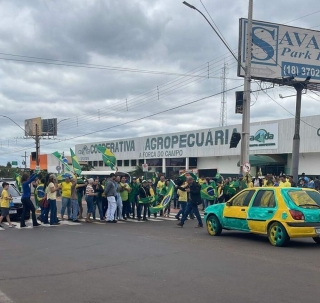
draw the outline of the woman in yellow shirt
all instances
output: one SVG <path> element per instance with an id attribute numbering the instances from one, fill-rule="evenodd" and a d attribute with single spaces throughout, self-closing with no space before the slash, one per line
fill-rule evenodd
<path id="1" fill-rule="evenodd" d="M 181 208 L 175 217 L 178 220 L 180 220 L 180 216 L 181 214 L 183 215 L 186 209 L 187 203 L 187 193 L 184 189 L 187 185 L 186 181 L 180 188 L 179 186 L 177 191 L 178 199 L 178 200 L 181 206 Z"/>
<path id="2" fill-rule="evenodd" d="M 2 189 L 1 198 L 1 210 L 0 223 L 0 227 L 2 227 L 1 224 L 3 219 L 6 218 L 6 219 L 9 224 L 10 229 L 16 225 L 11 224 L 9 212 L 10 206 L 10 201 L 12 198 L 8 193 L 9 184 L 5 182 L 3 182 L 2 185 L 3 191 Z"/>

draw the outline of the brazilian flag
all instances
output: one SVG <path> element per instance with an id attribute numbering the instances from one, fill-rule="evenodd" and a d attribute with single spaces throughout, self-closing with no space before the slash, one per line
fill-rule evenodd
<path id="1" fill-rule="evenodd" d="M 139 200 L 139 204 L 152 204 L 158 200 L 158 196 L 150 196 L 146 198 L 142 198 Z"/>
<path id="2" fill-rule="evenodd" d="M 102 154 L 103 160 L 106 166 L 108 166 L 113 170 L 115 170 L 116 164 L 116 160 L 117 162 L 115 155 L 109 150 L 111 149 L 106 149 L 106 148 L 100 145 L 97 145 L 96 147 L 98 151 L 100 151 Z"/>
<path id="3" fill-rule="evenodd" d="M 168 187 L 167 186 L 167 190 L 166 194 L 159 205 L 152 207 L 150 207 L 150 213 L 152 214 L 157 213 L 157 212 L 162 210 L 163 209 L 170 203 L 174 193 L 175 186 L 173 182 L 171 180 L 170 183 Z"/>
<path id="4" fill-rule="evenodd" d="M 194 173 L 185 173 L 181 175 L 180 174 L 179 179 L 180 179 L 185 182 L 187 179 L 187 177 L 192 177 L 195 182 L 196 180 L 197 182 L 198 178 Z"/>
<path id="5" fill-rule="evenodd" d="M 202 184 L 201 187 L 201 198 L 207 200 L 215 200 L 216 196 L 215 188 L 213 186 L 205 184 Z"/>
<path id="6" fill-rule="evenodd" d="M 82 171 L 82 170 L 77 157 L 72 149 L 70 147 L 70 150 L 72 162 L 73 169 L 74 173 L 78 175 L 79 176 L 81 175 Z"/>

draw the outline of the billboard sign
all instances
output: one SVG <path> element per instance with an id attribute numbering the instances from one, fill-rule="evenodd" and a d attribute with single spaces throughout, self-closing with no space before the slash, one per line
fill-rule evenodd
<path id="1" fill-rule="evenodd" d="M 53 118 L 51 119 L 43 119 L 42 122 L 42 135 L 53 136 L 57 136 L 57 118 Z"/>
<path id="2" fill-rule="evenodd" d="M 38 118 L 34 118 L 25 120 L 25 136 L 36 136 L 38 130 L 38 135 L 41 135 L 42 131 L 42 126 L 41 117 L 36 117 Z"/>
<path id="3" fill-rule="evenodd" d="M 320 32 L 313 30 L 259 21 L 253 21 L 252 34 L 252 57 L 251 62 L 252 66 L 251 71 L 253 79 L 275 82 L 280 81 L 282 77 L 287 77 L 294 76 L 295 80 L 302 81 L 311 76 L 310 83 L 316 84 L 320 82 Z M 244 67 L 246 59 L 246 40 L 248 20 L 241 17 L 240 22 L 239 45 L 239 62 Z M 238 75 L 243 77 L 245 73 L 239 63 L 238 70 Z"/>

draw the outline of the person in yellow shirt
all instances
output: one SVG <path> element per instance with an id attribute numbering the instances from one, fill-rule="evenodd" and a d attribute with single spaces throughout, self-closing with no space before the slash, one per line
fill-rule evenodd
<path id="1" fill-rule="evenodd" d="M 68 220 L 71 221 L 72 221 L 71 214 L 71 191 L 72 183 L 69 181 L 71 181 L 69 177 L 66 177 L 64 182 L 61 183 L 60 187 L 62 191 L 62 201 L 61 216 L 61 220 L 64 220 L 64 216 L 65 210 L 67 207 Z"/>
<path id="2" fill-rule="evenodd" d="M 285 176 L 281 176 L 280 178 L 279 187 L 291 187 L 291 183 L 287 180 Z"/>
<path id="3" fill-rule="evenodd" d="M 3 219 L 6 218 L 6 219 L 9 224 L 10 229 L 16 225 L 11 224 L 9 212 L 10 206 L 10 202 L 12 199 L 8 192 L 9 184 L 10 183 L 4 182 L 2 184 L 3 191 L 2 189 L 1 198 L 1 210 L 0 223 L 0 227 L 4 227 L 1 224 Z"/>
<path id="4" fill-rule="evenodd" d="M 180 220 L 180 216 L 181 214 L 183 215 L 186 209 L 187 205 L 187 195 L 188 195 L 187 191 L 184 190 L 187 185 L 186 181 L 185 183 L 182 184 L 180 188 L 179 186 L 177 191 L 178 199 L 178 200 L 181 206 L 181 208 L 175 217 L 178 220 Z"/>

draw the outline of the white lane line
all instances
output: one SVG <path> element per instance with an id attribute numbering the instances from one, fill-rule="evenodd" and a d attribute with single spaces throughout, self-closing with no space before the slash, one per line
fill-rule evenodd
<path id="1" fill-rule="evenodd" d="M 14 303 L 14 301 L 12 300 L 5 294 L 0 290 L 0 302 L 3 303 Z"/>

